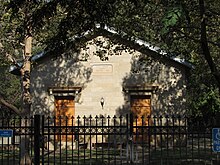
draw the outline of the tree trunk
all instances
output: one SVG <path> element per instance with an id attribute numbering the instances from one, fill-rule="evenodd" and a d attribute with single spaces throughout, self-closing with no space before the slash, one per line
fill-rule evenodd
<path id="1" fill-rule="evenodd" d="M 21 76 L 22 94 L 22 99 L 23 107 L 21 115 L 23 117 L 27 117 L 27 118 L 26 122 L 25 119 L 22 119 L 22 126 L 28 126 L 30 125 L 29 118 L 30 120 L 31 110 L 31 104 L 30 85 L 30 80 L 31 62 L 31 53 L 32 39 L 32 35 L 31 37 L 30 35 L 25 38 L 25 41 L 24 60 L 23 66 L 21 69 Z M 31 165 L 31 159 L 29 153 L 29 136 L 25 135 L 27 136 L 22 135 L 21 137 L 20 148 L 20 152 L 21 160 L 20 164 L 23 165 Z"/>
<path id="2" fill-rule="evenodd" d="M 30 116 L 31 97 L 30 92 L 30 76 L 31 66 L 31 62 L 30 57 L 31 59 L 31 50 L 32 38 L 31 36 L 27 36 L 25 40 L 24 60 L 23 67 L 21 69 L 22 93 L 22 98 L 23 108 L 22 115 L 29 116 Z"/>
<path id="3" fill-rule="evenodd" d="M 217 84 L 219 91 L 219 95 L 220 93 L 220 75 L 215 64 L 211 55 L 210 52 L 208 44 L 207 35 L 206 22 L 205 9 L 205 5 L 204 0 L 199 0 L 200 11 L 201 23 L 201 29 L 200 33 L 201 37 L 201 48 L 204 56 L 208 64 L 212 74 L 214 77 L 217 83 Z"/>

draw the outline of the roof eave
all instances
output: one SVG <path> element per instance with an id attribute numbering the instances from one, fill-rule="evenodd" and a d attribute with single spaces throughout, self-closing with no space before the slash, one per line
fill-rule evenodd
<path id="1" fill-rule="evenodd" d="M 186 60 L 174 57 L 169 57 L 167 53 L 159 48 L 159 47 L 153 45 L 140 39 L 136 39 L 132 42 L 134 42 L 134 44 L 138 44 L 140 46 L 144 46 L 145 48 L 157 53 L 172 60 L 185 66 L 188 68 L 193 69 L 194 67 L 191 63 L 186 61 Z M 31 57 L 31 61 L 34 62 L 35 62 L 41 59 L 42 58 L 44 58 L 46 54 L 45 51 L 43 51 L 41 52 L 36 54 Z M 118 35 L 117 31 L 116 31 L 112 28 L 110 28 L 106 26 L 102 29 L 101 26 L 97 25 L 96 28 L 99 29 L 107 31 L 107 32 Z M 11 66 L 10 67 L 9 72 L 16 75 L 20 75 L 20 73 L 19 68 L 13 65 Z M 85 35 L 89 35 L 90 32 L 92 32 L 92 31 L 88 31 L 83 34 Z M 126 36 L 128 35 L 125 33 L 123 33 L 121 37 Z"/>

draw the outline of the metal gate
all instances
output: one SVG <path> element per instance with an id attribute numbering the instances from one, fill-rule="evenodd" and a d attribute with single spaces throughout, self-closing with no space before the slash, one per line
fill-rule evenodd
<path id="1" fill-rule="evenodd" d="M 193 164 L 219 164 L 218 153 L 213 152 L 212 147 L 211 126 L 201 126 L 201 124 L 189 122 L 189 118 L 177 116 L 156 117 L 158 116 L 141 117 L 141 122 L 145 124 L 147 119 L 149 124 L 140 125 L 140 120 L 134 116 L 130 115 L 116 117 L 104 116 L 62 117 L 64 116 L 55 117 L 50 117 L 35 115 L 34 117 L 26 118 L 0 119 L 1 123 L 1 131 L 7 131 L 0 136 L 0 164 L 7 165 L 16 164 L 20 164 L 21 160 L 21 139 L 25 138 L 28 143 L 25 143 L 28 150 L 26 151 L 29 155 L 33 164 L 69 164 L 86 165 L 113 164 L 117 165 L 134 164 L 140 165 L 151 164 Z M 11 129 L 14 133 L 6 135 Z M 59 122 L 63 122 L 61 125 Z"/>

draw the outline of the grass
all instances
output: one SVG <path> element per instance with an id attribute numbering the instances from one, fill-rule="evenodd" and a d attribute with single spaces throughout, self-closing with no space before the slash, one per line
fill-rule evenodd
<path id="1" fill-rule="evenodd" d="M 104 164 L 102 165 L 108 164 L 112 161 L 120 154 L 118 150 L 103 150 L 97 149 L 92 150 L 86 149 L 81 149 L 79 150 L 67 150 L 69 151 L 64 150 L 53 152 L 52 152 L 44 157 L 44 163 L 46 163 L 46 165 L 49 161 L 52 164 L 61 164 L 59 163 L 72 164 L 87 165 L 87 164 L 91 165 L 100 164 Z"/>
<path id="2" fill-rule="evenodd" d="M 136 149 L 133 156 L 134 164 L 143 164 L 164 165 L 217 165 L 217 153 L 212 152 L 210 148 L 204 148 L 196 149 L 181 147 L 176 147 L 174 148 L 151 148 L 149 153 L 149 148 L 144 148 Z M 45 149 L 43 160 L 41 156 L 41 160 L 46 164 L 60 164 L 67 165 L 71 164 L 86 165 L 94 165 L 99 164 L 103 165 L 110 164 L 127 164 L 130 154 L 126 155 L 126 149 L 121 150 L 117 149 L 98 148 L 94 149 L 88 150 L 90 149 L 68 150 L 59 150 L 48 152 Z M 6 165 L 17 164 L 19 160 L 19 150 L 0 150 L 0 164 Z"/>
<path id="3" fill-rule="evenodd" d="M 149 157 L 150 157 L 150 163 L 153 164 L 157 165 L 161 164 L 178 165 L 211 165 L 215 164 L 216 161 L 217 163 L 217 154 L 212 152 L 211 151 L 211 150 L 208 151 L 204 149 L 197 150 L 193 150 L 189 148 L 176 148 L 174 149 L 168 149 L 152 150 Z"/>

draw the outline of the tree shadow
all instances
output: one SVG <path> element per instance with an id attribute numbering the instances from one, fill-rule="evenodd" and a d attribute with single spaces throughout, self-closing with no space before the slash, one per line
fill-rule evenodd
<path id="1" fill-rule="evenodd" d="M 40 61 L 36 64 L 33 67 L 31 75 L 31 86 L 32 100 L 32 104 L 33 114 L 37 113 L 40 114 L 50 115 L 54 115 L 54 96 L 51 96 L 49 92 L 49 88 L 54 87 L 79 87 L 82 89 L 86 88 L 86 84 L 92 81 L 91 78 L 92 68 L 82 64 L 78 57 L 79 53 L 77 52 L 72 57 L 64 56 L 59 57 L 55 58 L 45 58 Z M 77 96 L 80 97 L 80 94 Z"/>
<path id="2" fill-rule="evenodd" d="M 129 73 L 123 79 L 122 85 L 124 89 L 124 104 L 116 110 L 116 115 L 124 115 L 130 113 L 131 101 L 131 95 L 149 95 L 151 100 L 151 115 L 183 115 L 187 112 L 186 90 L 187 80 L 186 73 L 188 70 L 186 67 L 171 60 L 166 57 L 159 57 L 161 56 L 156 57 L 149 54 L 142 53 L 137 57 L 133 57 L 131 64 L 131 69 Z"/>

